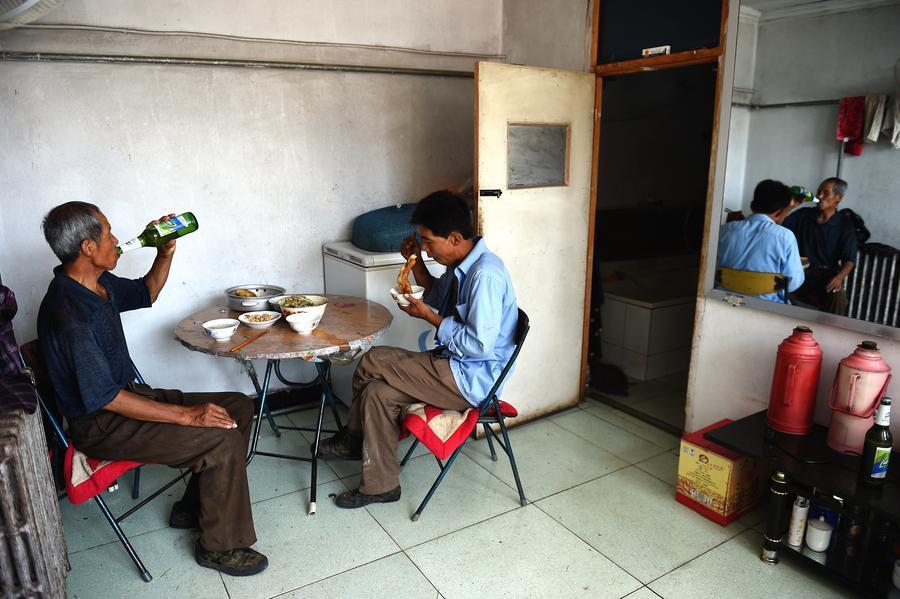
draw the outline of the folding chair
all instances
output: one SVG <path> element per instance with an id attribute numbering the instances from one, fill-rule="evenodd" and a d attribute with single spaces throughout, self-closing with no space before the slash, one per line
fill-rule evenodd
<path id="1" fill-rule="evenodd" d="M 100 494 L 112 484 L 123 473 L 134 468 L 139 469 L 142 464 L 131 461 L 106 461 L 87 459 L 74 448 L 66 437 L 55 407 L 54 394 L 46 371 L 37 340 L 33 340 L 21 346 L 20 357 L 25 370 L 30 374 L 42 412 L 52 426 L 57 442 L 65 453 L 64 464 L 65 479 L 67 491 L 60 495 L 60 499 L 65 495 L 74 505 L 93 499 L 114 531 L 145 582 L 150 582 L 152 577 L 119 525 L 124 520 L 187 476 L 191 471 L 185 471 L 123 514 L 117 517 L 113 515 Z M 86 463 L 91 470 L 90 476 L 76 487 L 72 486 L 72 469 L 79 465 L 72 462 Z M 135 368 L 136 380 L 143 383 L 143 379 Z M 135 489 L 137 485 L 139 472 L 135 470 Z M 48 404 L 44 398 L 50 399 L 54 404 Z"/>
<path id="2" fill-rule="evenodd" d="M 403 419 L 402 428 L 414 436 L 414 441 L 401 462 L 401 466 L 405 466 L 420 441 L 433 453 L 440 469 L 440 473 L 411 519 L 416 522 L 461 451 L 463 446 L 470 436 L 474 436 L 474 431 L 479 423 L 483 426 L 493 462 L 498 460 L 492 438 L 497 442 L 507 455 L 515 479 L 521 506 L 527 504 L 505 423 L 505 418 L 517 417 L 518 412 L 512 405 L 499 400 L 496 393 L 512 367 L 521 349 L 530 328 L 528 316 L 523 310 L 519 309 L 515 338 L 515 349 L 479 409 L 470 411 L 465 419 L 447 440 L 435 442 L 434 434 L 428 426 L 427 421 L 451 410 L 442 410 L 427 405 L 424 410 L 425 417 L 410 413 Z M 492 424 L 498 425 L 502 436 L 502 441 L 493 430 Z M 441 460 L 447 458 L 446 464 Z"/>
<path id="3" fill-rule="evenodd" d="M 787 290 L 788 278 L 779 273 L 771 273 L 742 270 L 721 267 L 716 269 L 715 276 L 715 284 L 730 291 L 744 295 L 763 295 Z"/>

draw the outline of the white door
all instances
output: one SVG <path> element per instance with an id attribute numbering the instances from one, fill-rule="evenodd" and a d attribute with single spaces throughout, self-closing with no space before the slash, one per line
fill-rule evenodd
<path id="1" fill-rule="evenodd" d="M 592 74 L 483 62 L 476 64 L 476 227 L 490 248 L 502 258 L 510 272 L 520 307 L 530 316 L 531 330 L 502 398 L 516 406 L 522 416 L 515 421 L 521 422 L 576 404 L 582 396 L 582 354 L 591 185 L 594 93 L 595 79 Z"/>

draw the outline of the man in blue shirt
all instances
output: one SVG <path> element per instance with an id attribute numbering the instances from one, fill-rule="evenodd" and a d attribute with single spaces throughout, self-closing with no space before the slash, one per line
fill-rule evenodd
<path id="1" fill-rule="evenodd" d="M 850 218 L 837 210 L 849 186 L 845 180 L 833 177 L 824 180 L 819 186 L 817 194 L 819 201 L 818 206 L 798 209 L 785 220 L 785 226 L 793 232 L 796 237 L 801 254 L 809 260 L 806 282 L 797 292 L 797 298 L 824 311 L 845 316 L 850 301 L 843 289 L 844 281 L 853 269 L 857 258 L 858 245 L 855 227 Z"/>
<path id="2" fill-rule="evenodd" d="M 197 564 L 239 577 L 263 572 L 269 562 L 265 556 L 249 547 L 256 542 L 245 463 L 253 410 L 252 401 L 242 393 L 186 393 L 134 383 L 134 372 L 119 313 L 152 306 L 166 283 L 175 250 L 175 240 L 159 247 L 153 265 L 144 277 L 132 280 L 110 274 L 118 263 L 117 242 L 107 219 L 94 204 L 69 202 L 53 208 L 42 221 L 45 238 L 60 261 L 38 313 L 38 334 L 45 365 L 57 398 L 59 411 L 66 417 L 74 446 L 86 455 L 100 460 L 123 460 L 161 464 L 193 471 L 183 498 L 174 505 L 168 522 L 172 528 L 201 529 L 194 551 Z"/>
<path id="3" fill-rule="evenodd" d="M 780 225 L 790 211 L 791 197 L 789 188 L 779 181 L 763 180 L 756 187 L 751 205 L 752 215 L 743 220 L 726 223 L 722 228 L 718 250 L 717 266 L 739 270 L 783 274 L 787 279 L 787 291 L 791 292 L 799 288 L 805 279 L 796 239 L 790 231 Z M 770 301 L 785 302 L 785 291 L 757 296 Z"/>
<path id="4" fill-rule="evenodd" d="M 325 458 L 362 459 L 361 487 L 338 495 L 335 502 L 341 508 L 358 508 L 371 503 L 393 502 L 400 499 L 398 445 L 401 411 L 407 404 L 423 402 L 441 409 L 465 410 L 479 407 L 513 352 L 518 313 L 516 299 L 509 275 L 502 261 L 487 248 L 482 238 L 473 236 L 471 215 L 464 199 L 444 190 L 420 200 L 412 217 L 422 241 L 421 247 L 413 234 L 405 240 L 401 251 L 404 256 L 417 255 L 413 272 L 417 283 L 426 289 L 423 301 L 406 295 L 410 305 L 400 309 L 435 326 L 438 347 L 430 352 L 416 352 L 394 347 L 374 347 L 360 362 L 353 380 L 353 399 L 345 431 L 320 443 L 319 456 Z M 435 279 L 428 272 L 421 257 L 421 250 L 448 269 L 441 278 Z"/>

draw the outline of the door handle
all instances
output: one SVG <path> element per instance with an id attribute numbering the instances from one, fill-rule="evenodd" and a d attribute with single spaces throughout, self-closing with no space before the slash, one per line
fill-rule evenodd
<path id="1" fill-rule="evenodd" d="M 484 189 L 479 191 L 479 196 L 483 197 L 487 197 L 491 196 L 499 198 L 503 194 L 502 190 L 498 189 Z"/>

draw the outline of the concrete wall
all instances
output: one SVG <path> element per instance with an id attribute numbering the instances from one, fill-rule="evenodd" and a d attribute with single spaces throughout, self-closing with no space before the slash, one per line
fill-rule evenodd
<path id="1" fill-rule="evenodd" d="M 873 337 L 839 327 L 752 309 L 732 307 L 713 297 L 706 296 L 698 300 L 685 426 L 688 431 L 696 430 L 724 418 L 737 419 L 765 408 L 768 404 L 773 366 L 778 344 L 798 325 L 810 326 L 824 353 L 816 415 L 817 423 L 828 424 L 827 395 L 839 361 L 851 352 L 862 339 L 871 338 L 877 341 L 885 358 L 896 370 L 900 368 L 900 342 L 886 338 Z M 713 216 L 722 211 L 725 183 L 725 148 L 723 138 L 728 132 L 723 130 L 720 134 L 720 144 L 714 176 Z M 734 67 L 735 53 L 734 28 L 729 28 L 723 94 L 730 94 L 732 90 L 728 75 Z M 715 227 L 710 233 L 706 249 L 707 256 L 716 256 L 717 232 Z M 723 122 L 728 122 L 731 106 L 723 101 L 720 116 Z M 900 419 L 895 418 L 892 429 L 896 439 L 900 437 Z M 706 290 L 711 288 L 712 278 L 708 263 L 705 276 Z M 731 0 L 730 8 L 733 15 L 738 9 L 738 0 Z M 891 389 L 896 397 L 897 383 L 893 383 Z"/>
<path id="2" fill-rule="evenodd" d="M 798 101 L 836 99 L 844 96 L 893 93 L 897 90 L 894 74 L 895 63 L 900 56 L 900 4 L 846 13 L 766 22 L 764 13 L 759 29 L 755 84 L 757 89 L 755 101 L 761 104 Z M 750 118 L 743 205 L 748 208 L 755 184 L 766 177 L 815 188 L 822 179 L 836 173 L 839 144 L 835 139 L 838 106 L 776 108 L 753 111 Z M 842 206 L 857 210 L 866 221 L 874 241 L 900 246 L 900 175 L 900 152 L 883 139 L 877 143 L 866 144 L 860 157 L 844 156 L 842 177 L 851 184 Z"/>
<path id="3" fill-rule="evenodd" d="M 501 0 L 431 0 L 424 2 L 413 0 L 381 0 L 377 2 L 353 0 L 329 0 L 326 4 L 315 0 L 259 0 L 252 2 L 229 0 L 155 0 L 151 2 L 136 0 L 69 0 L 39 21 L 45 23 L 117 28 L 121 27 L 170 32 L 175 31 L 318 43 L 336 43 L 417 49 L 422 51 L 496 54 L 499 48 L 502 8 Z"/>
<path id="4" fill-rule="evenodd" d="M 587 51 L 591 48 L 588 38 L 591 30 L 591 0 L 503 0 L 503 52 L 510 63 L 571 70 L 589 70 Z"/>
<path id="5" fill-rule="evenodd" d="M 294 292 L 323 290 L 321 243 L 349 237 L 352 219 L 360 213 L 392 203 L 413 201 L 432 190 L 464 184 L 472 174 L 473 83 L 466 78 L 175 66 L 0 62 L 0 97 L 4 125 L 0 129 L 0 266 L 4 283 L 16 291 L 21 308 L 15 324 L 20 341 L 34 337 L 37 308 L 56 262 L 41 236 L 40 219 L 54 205 L 74 198 L 99 203 L 120 239 L 135 235 L 151 219 L 168 212 L 195 211 L 201 231 L 181 241 L 168 284 L 154 309 L 127 314 L 123 318 L 133 355 L 149 380 L 187 389 L 251 389 L 235 362 L 189 352 L 173 339 L 174 324 L 194 311 L 223 301 L 226 286 L 255 282 L 279 283 Z M 359 64 L 469 69 L 475 57 L 499 59 L 502 5 L 499 1 L 418 3 L 398 0 L 376 3 L 332 2 L 326 12 L 313 2 L 258 2 L 251 13 L 239 2 L 176 2 L 104 1 L 71 0 L 42 22 L 87 25 L 87 30 L 32 28 L 0 33 L 0 49 L 26 51 L 104 51 L 114 54 L 155 52 L 164 55 L 334 61 L 335 55 Z M 97 26 L 273 37 L 314 44 L 263 43 L 251 40 L 191 35 L 158 36 L 93 29 Z M 151 250 L 125 255 L 116 273 L 123 276 L 141 276 L 153 261 Z M 325 47 L 321 42 L 403 47 L 399 49 Z"/>
<path id="6" fill-rule="evenodd" d="M 742 210 L 745 182 L 745 174 L 750 130 L 751 112 L 748 107 L 733 104 L 728 141 L 727 164 L 724 195 L 726 208 L 733 210 Z M 758 30 L 760 12 L 748 7 L 741 7 L 737 33 L 737 53 L 735 58 L 734 91 L 732 102 L 736 104 L 747 104 L 752 100 L 756 65 Z"/>

